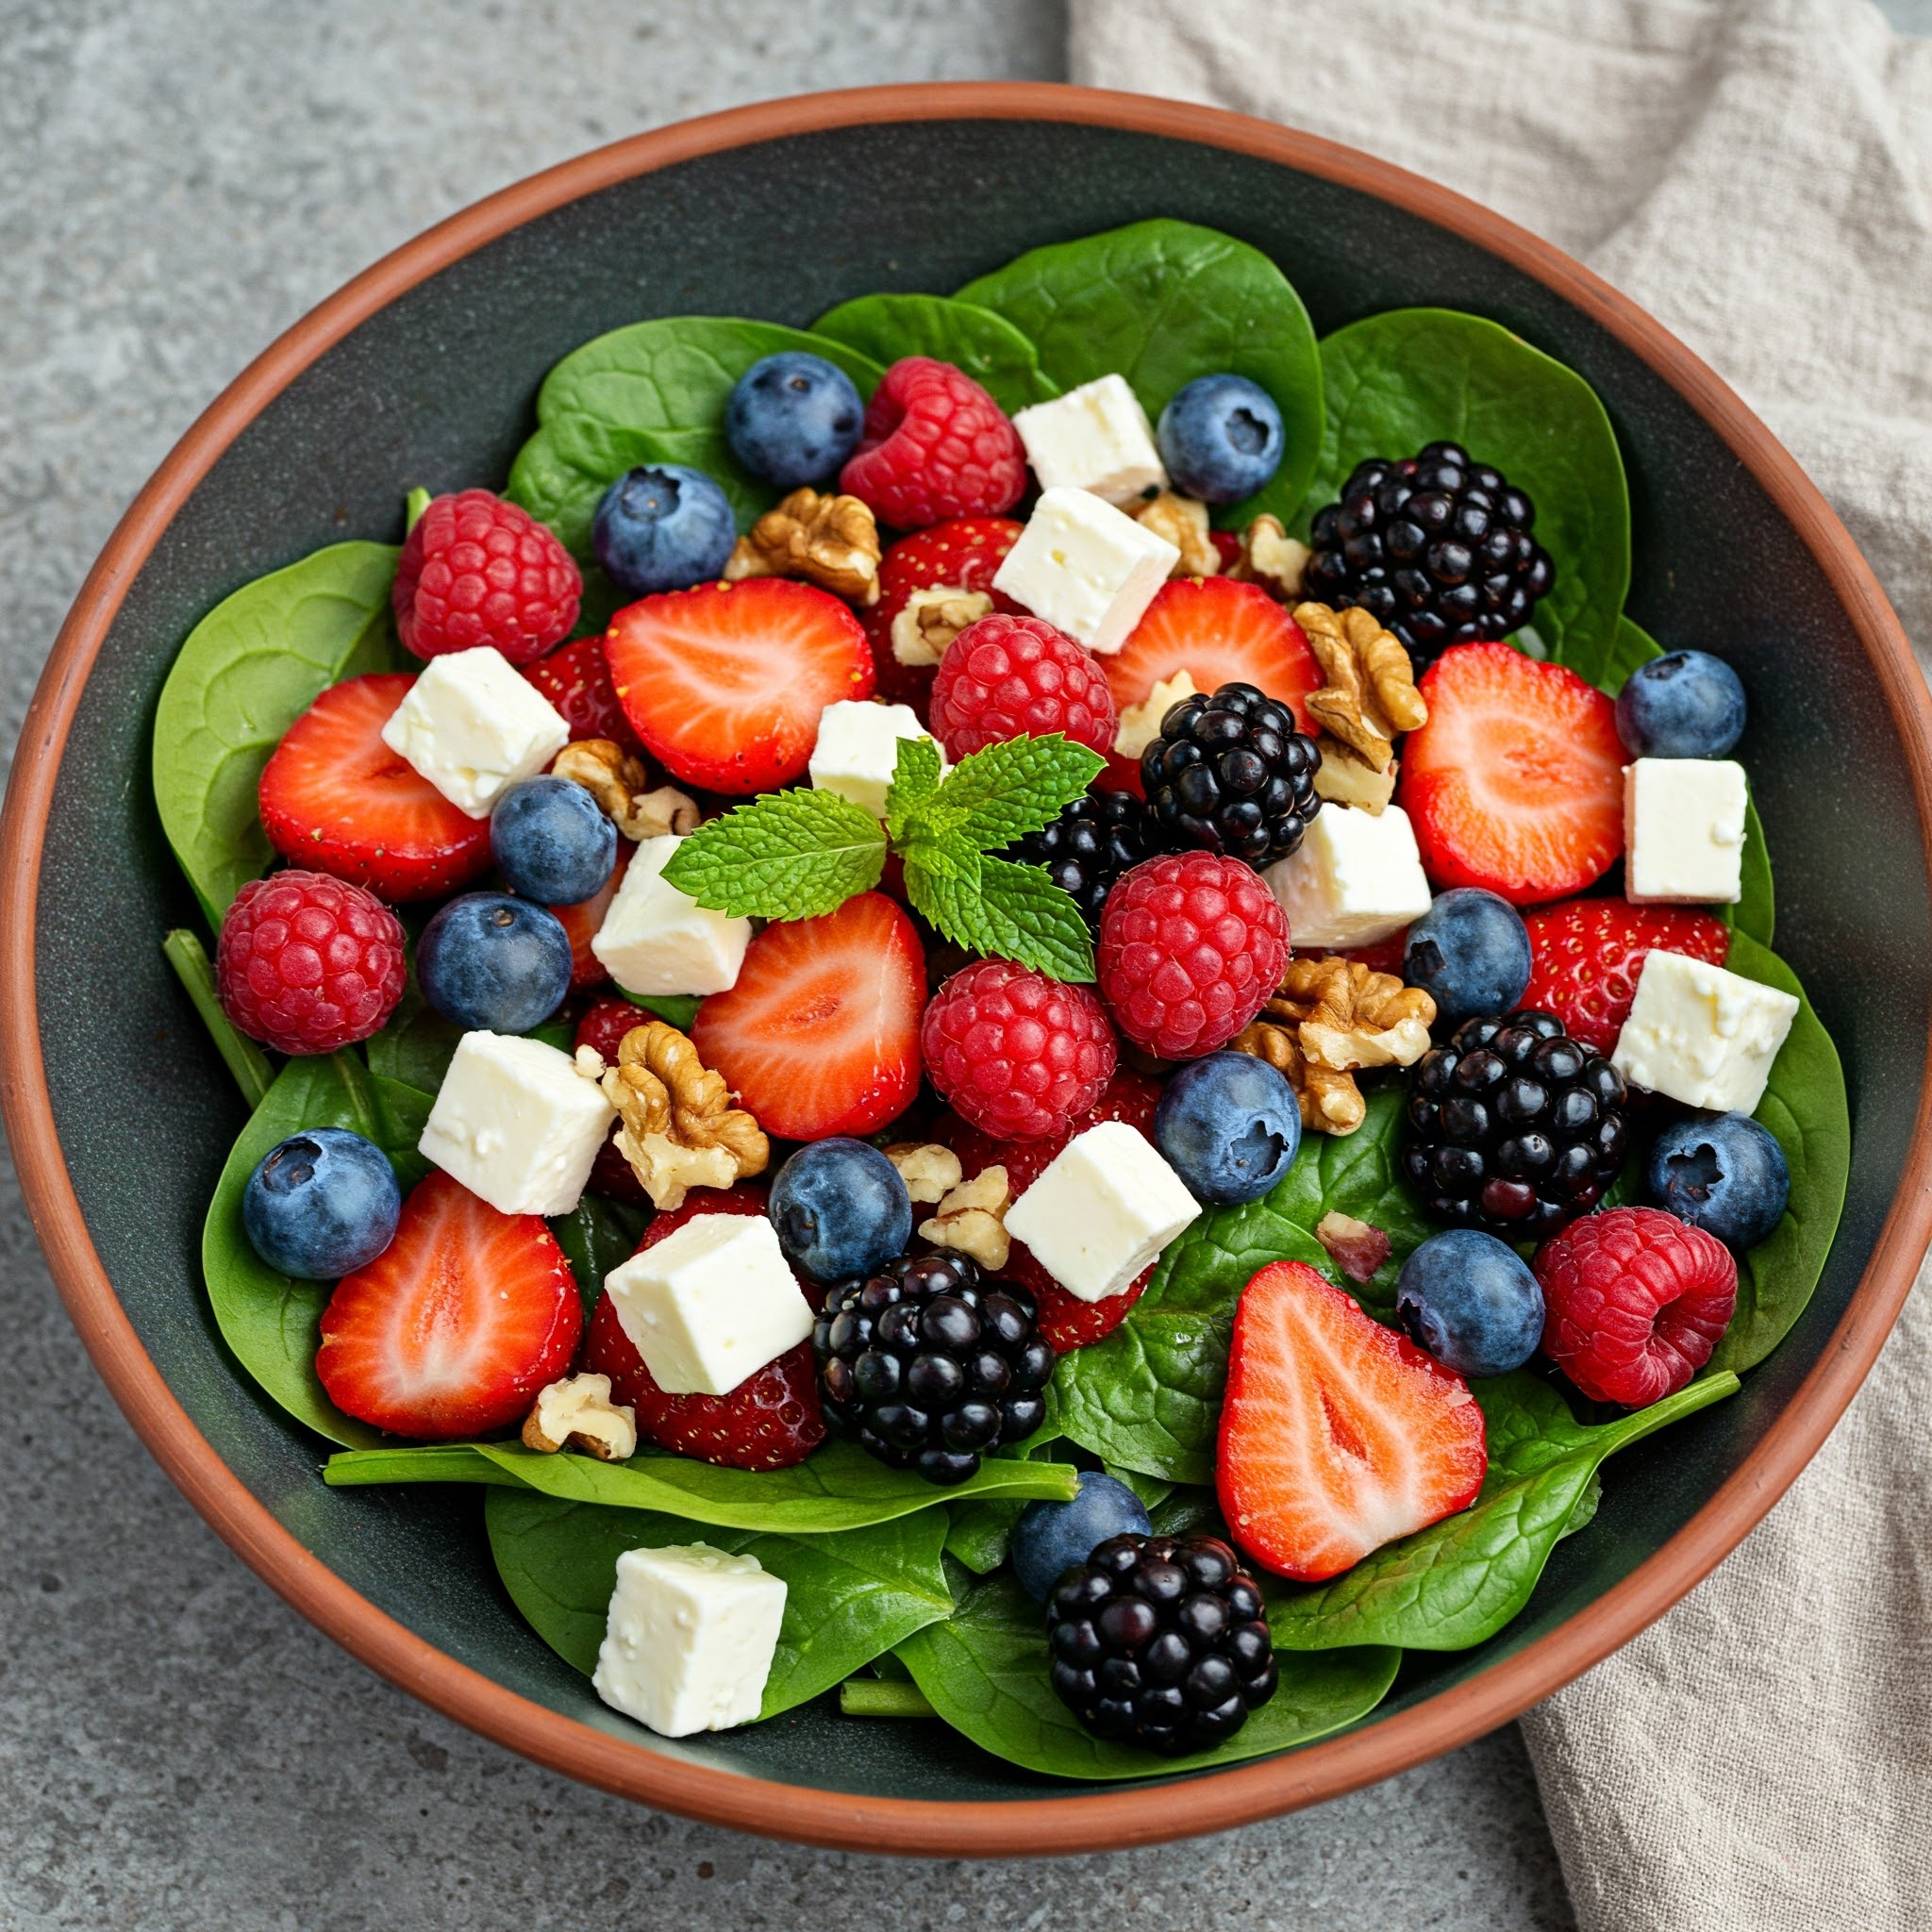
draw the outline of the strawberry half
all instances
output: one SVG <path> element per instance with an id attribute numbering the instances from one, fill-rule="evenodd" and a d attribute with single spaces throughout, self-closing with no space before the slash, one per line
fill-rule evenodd
<path id="1" fill-rule="evenodd" d="M 601 637 L 584 637 L 564 644 L 535 662 L 521 666 L 522 675 L 540 691 L 566 722 L 573 741 L 601 739 L 618 742 L 625 751 L 638 752 L 641 747 L 617 699 Z"/>
<path id="2" fill-rule="evenodd" d="M 490 865 L 490 822 L 472 819 L 444 797 L 382 741 L 381 732 L 415 680 L 409 674 L 383 674 L 352 678 L 324 691 L 288 730 L 262 771 L 258 791 L 259 816 L 272 845 L 291 861 L 366 887 L 387 902 L 401 903 L 439 896 L 475 881 Z"/>
<path id="3" fill-rule="evenodd" d="M 819 917 L 770 924 L 751 941 L 734 987 L 703 1001 L 690 1032 L 704 1065 L 718 1070 L 767 1133 L 788 1141 L 865 1135 L 899 1115 L 911 1102 L 921 1080 L 920 1023 L 928 990 L 923 947 L 908 913 L 878 891 L 867 891 Z"/>
<path id="4" fill-rule="evenodd" d="M 956 518 L 912 533 L 889 546 L 880 561 L 878 601 L 859 614 L 875 667 L 877 694 L 891 702 L 908 704 L 925 724 L 937 662 L 910 666 L 900 661 L 893 646 L 892 629 L 917 591 L 950 591 L 990 596 L 992 608 L 1011 612 L 1020 608 L 1009 597 L 991 591 L 991 579 L 1024 526 L 1007 517 Z"/>
<path id="5" fill-rule="evenodd" d="M 1722 920 L 1708 912 L 1686 907 L 1635 907 L 1621 898 L 1574 899 L 1529 912 L 1524 917 L 1533 953 L 1531 977 L 1518 1006 L 1549 1012 L 1560 1019 L 1570 1036 L 1597 1053 L 1609 1054 L 1630 1011 L 1644 959 L 1652 949 L 1682 954 L 1712 965 L 1724 964 L 1731 933 Z"/>
<path id="6" fill-rule="evenodd" d="M 1622 769 L 1628 758 L 1617 735 L 1613 702 L 1565 667 L 1535 661 L 1506 644 L 1486 642 L 1452 647 L 1424 675 L 1419 687 L 1429 709 L 1428 722 L 1406 739 L 1397 799 L 1413 823 L 1424 869 L 1435 887 L 1485 887 L 1521 906 L 1578 892 L 1600 877 L 1624 852 Z"/>
<path id="7" fill-rule="evenodd" d="M 643 745 L 683 782 L 739 796 L 772 791 L 805 773 L 824 708 L 836 701 L 868 699 L 874 683 L 872 655 L 858 620 L 841 601 L 812 586 L 786 578 L 759 578 L 706 585 L 648 597 L 617 612 L 605 645 L 617 698 Z"/>
<path id="8" fill-rule="evenodd" d="M 394 1240 L 380 1257 L 340 1280 L 322 1317 L 316 1373 L 338 1409 L 376 1427 L 421 1441 L 481 1436 L 522 1420 L 541 1389 L 567 1372 L 583 1328 L 582 1302 L 566 1257 L 541 1216 L 503 1214 L 438 1171 L 417 1185 L 405 1201 Z"/>
<path id="9" fill-rule="evenodd" d="M 1481 1488 L 1487 1467 L 1484 1417 L 1463 1378 L 1442 1368 L 1394 1329 L 1382 1326 L 1307 1263 L 1280 1261 L 1259 1270 L 1243 1291 L 1236 1312 L 1217 1457 L 1217 1490 L 1234 1541 L 1266 1568 L 1300 1581 L 1319 1581 L 1350 1568 L 1376 1547 L 1467 1507 Z"/>
<path id="10" fill-rule="evenodd" d="M 571 944 L 573 959 L 570 987 L 575 992 L 599 985 L 608 978 L 608 970 L 591 949 L 591 941 L 599 931 L 628 866 L 635 848 L 626 839 L 618 839 L 613 872 L 604 887 L 590 899 L 566 906 L 555 906 L 549 908 L 563 926 Z"/>

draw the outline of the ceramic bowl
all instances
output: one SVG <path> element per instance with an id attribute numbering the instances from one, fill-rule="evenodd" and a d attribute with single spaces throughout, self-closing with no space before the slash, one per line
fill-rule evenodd
<path id="1" fill-rule="evenodd" d="M 1932 739 L 1925 689 L 1874 579 L 1812 484 L 1724 385 L 1662 328 L 1575 263 L 1476 205 L 1359 154 L 1233 114 L 1041 85 L 972 85 L 872 91 L 774 103 L 666 129 L 594 153 L 491 197 L 381 261 L 287 333 L 211 405 L 133 505 L 87 581 L 54 651 L 25 730 L 5 821 L 4 1030 L 7 1120 L 35 1220 L 74 1319 L 117 1401 L 194 1506 L 271 1586 L 374 1669 L 461 1722 L 550 1766 L 641 1801 L 752 1830 L 873 1851 L 962 1855 L 1113 1847 L 1223 1828 L 1326 1797 L 1426 1759 L 1506 1721 L 1626 1641 L 1718 1563 L 1791 1481 L 1846 1405 L 1896 1314 L 1932 1224 L 1924 1016 L 1932 1003 Z M 405 483 L 449 489 L 505 476 L 548 366 L 591 335 L 652 314 L 713 311 L 804 325 L 839 299 L 882 288 L 949 290 L 1028 247 L 1157 214 L 1238 233 L 1281 261 L 1324 331 L 1388 307 L 1432 302 L 1490 315 L 1586 374 L 1610 410 L 1630 472 L 1635 523 L 1631 612 L 1656 632 L 1725 654 L 1755 695 L 1747 756 L 1777 869 L 1780 947 L 1806 981 L 1847 1063 L 1857 1156 L 1840 1234 L 1810 1310 L 1739 1396 L 1619 1459 L 1592 1530 L 1560 1544 L 1524 1615 L 1471 1652 L 1409 1658 L 1388 1703 L 1353 1731 L 1267 1761 L 1126 1787 L 1081 1788 L 1034 1778 L 981 1754 L 938 1724 L 844 1721 L 824 1701 L 764 1726 L 674 1744 L 614 1717 L 516 1616 L 493 1577 L 472 1490 L 326 1490 L 320 1443 L 260 1396 L 222 1350 L 202 1291 L 197 1243 L 207 1199 L 243 1116 L 234 1087 L 161 959 L 160 933 L 195 916 L 149 805 L 149 739 L 160 682 L 191 625 L 236 585 L 345 535 L 396 540 Z"/>

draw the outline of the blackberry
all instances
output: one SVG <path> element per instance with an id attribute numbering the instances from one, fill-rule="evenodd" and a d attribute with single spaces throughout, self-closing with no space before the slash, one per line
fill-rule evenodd
<path id="1" fill-rule="evenodd" d="M 1052 881 L 1074 897 L 1090 925 L 1096 930 L 1108 893 L 1119 876 L 1153 853 L 1147 808 L 1141 799 L 1128 792 L 1101 791 L 1087 793 L 1066 805 L 1053 824 L 1016 841 L 1002 855 L 1010 860 L 1044 866 Z"/>
<path id="2" fill-rule="evenodd" d="M 894 1260 L 868 1278 L 852 1278 L 827 1291 L 813 1337 L 826 1417 L 889 1466 L 912 1469 L 935 1483 L 961 1483 L 977 1471 L 983 1451 L 1024 1439 L 1045 1417 L 1041 1390 L 1052 1374 L 1055 1352 L 1036 1332 L 1036 1307 L 1028 1291 L 1010 1280 L 984 1280 L 971 1257 L 944 1248 Z"/>
<path id="3" fill-rule="evenodd" d="M 1063 1573 L 1047 1600 L 1052 1687 L 1086 1728 L 1099 1737 L 1131 1742 L 1172 1756 L 1212 1749 L 1229 1738 L 1276 1691 L 1277 1675 L 1261 1594 L 1228 1543 L 1204 1535 L 1174 1538 L 1123 1534 L 1098 1544 L 1083 1565 Z"/>
<path id="4" fill-rule="evenodd" d="M 1312 553 L 1305 569 L 1302 595 L 1340 608 L 1358 604 L 1407 645 L 1418 672 L 1452 644 L 1504 638 L 1523 626 L 1555 580 L 1553 559 L 1531 537 L 1535 512 L 1531 500 L 1492 467 L 1476 462 L 1457 443 L 1437 441 L 1407 460 L 1371 458 L 1357 466 L 1342 487 L 1341 499 L 1320 510 L 1311 526 Z"/>
<path id="5" fill-rule="evenodd" d="M 1160 732 L 1143 751 L 1141 774 L 1156 838 L 1171 849 L 1205 848 L 1261 867 L 1294 852 L 1322 804 L 1313 785 L 1321 756 L 1313 739 L 1297 731 L 1291 709 L 1247 683 L 1230 682 L 1209 694 L 1186 697 L 1165 712 Z"/>
<path id="6" fill-rule="evenodd" d="M 1569 1037 L 1557 1018 L 1545 1012 L 1521 1008 L 1506 1017 L 1474 1017 L 1421 1059 L 1411 1076 L 1407 1116 L 1413 1135 L 1404 1152 L 1405 1172 L 1431 1213 L 1454 1224 L 1485 1228 L 1507 1239 L 1541 1239 L 1594 1207 L 1619 1170 L 1627 1143 L 1624 1080 L 1609 1061 Z"/>

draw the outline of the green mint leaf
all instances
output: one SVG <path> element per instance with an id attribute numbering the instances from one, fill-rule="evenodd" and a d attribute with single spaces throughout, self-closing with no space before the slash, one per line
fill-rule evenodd
<path id="1" fill-rule="evenodd" d="M 903 853 L 904 879 L 910 906 L 941 932 L 967 949 L 977 951 L 980 856 L 962 844 L 950 846 L 941 841 L 921 841 L 908 845 Z"/>
<path id="2" fill-rule="evenodd" d="M 965 758 L 946 777 L 934 795 L 908 815 L 911 831 L 954 832 L 979 850 L 996 850 L 1052 823 L 1063 807 L 1083 794 L 1105 767 L 1105 760 L 1089 748 L 1055 734 L 1001 741 Z"/>
<path id="3" fill-rule="evenodd" d="M 684 841 L 664 869 L 664 878 L 703 906 L 733 915 L 794 921 L 828 912 L 852 896 L 878 884 L 887 850 L 884 831 L 870 813 L 833 791 L 797 789 L 757 799 L 703 826 Z"/>
<path id="4" fill-rule="evenodd" d="M 941 843 L 905 857 L 905 882 L 913 907 L 947 938 L 983 956 L 1008 958 L 1065 982 L 1091 982 L 1095 976 L 1091 939 L 1074 901 L 1048 878 L 1043 868 L 1025 866 Z"/>
<path id="5" fill-rule="evenodd" d="M 941 784 L 941 761 L 938 745 L 928 737 L 899 740 L 894 774 L 888 791 L 886 823 L 889 836 L 895 843 L 906 835 L 909 816 L 937 791 Z"/>

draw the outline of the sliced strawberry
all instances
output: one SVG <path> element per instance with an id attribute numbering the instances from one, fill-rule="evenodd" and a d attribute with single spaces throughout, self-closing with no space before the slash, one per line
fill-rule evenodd
<path id="1" fill-rule="evenodd" d="M 685 783 L 738 796 L 774 790 L 804 774 L 824 707 L 840 700 L 863 700 L 874 693 L 873 658 L 858 620 L 839 599 L 804 582 L 759 577 L 650 596 L 617 612 L 605 643 L 617 697 L 646 749 Z"/>
<path id="2" fill-rule="evenodd" d="M 1566 667 L 1535 661 L 1505 644 L 1485 642 L 1451 647 L 1426 672 L 1419 686 L 1429 708 L 1428 723 L 1406 738 L 1397 801 L 1412 819 L 1425 871 L 1436 887 L 1485 887 L 1520 905 L 1574 894 L 1597 880 L 1624 852 L 1622 748 L 1612 701 Z"/>
<path id="3" fill-rule="evenodd" d="M 1217 1453 L 1217 1486 L 1223 1511 L 1236 1542 L 1265 1567 L 1301 1581 L 1317 1581 L 1345 1571 L 1378 1546 L 1461 1510 L 1475 1498 L 1487 1470 L 1484 1418 L 1464 1379 L 1441 1367 L 1398 1332 L 1379 1324 L 1307 1263 L 1281 1260 L 1260 1270 L 1245 1287 L 1237 1308 Z"/>
<path id="4" fill-rule="evenodd" d="M 1636 907 L 1620 898 L 1600 897 L 1566 901 L 1524 915 L 1532 948 L 1532 975 L 1518 1006 L 1555 1013 L 1572 1038 L 1601 1054 L 1609 1054 L 1630 1011 L 1644 959 L 1651 950 L 1665 950 L 1721 966 L 1727 957 L 1731 930 L 1712 913 L 1686 907 Z"/>
<path id="5" fill-rule="evenodd" d="M 635 848 L 626 839 L 618 839 L 614 868 L 604 888 L 588 900 L 549 908 L 562 924 L 571 943 L 573 959 L 570 986 L 575 992 L 604 983 L 608 977 L 608 970 L 591 949 L 591 941 L 599 931 L 628 866 Z"/>
<path id="6" fill-rule="evenodd" d="M 415 680 L 408 674 L 359 676 L 325 690 L 285 734 L 262 772 L 258 794 L 261 821 L 273 846 L 291 862 L 359 884 L 393 904 L 439 896 L 475 880 L 490 865 L 490 822 L 472 819 L 444 797 L 382 741 L 381 732 Z"/>
<path id="7" fill-rule="evenodd" d="M 335 1406 L 354 1418 L 408 1438 L 435 1440 L 477 1436 L 506 1427 L 525 1417 L 541 1388 L 567 1372 L 582 1330 L 582 1303 L 567 1259 L 541 1216 L 503 1214 L 438 1171 L 409 1192 L 391 1246 L 376 1260 L 340 1280 L 322 1317 L 316 1372 Z"/>
<path id="8" fill-rule="evenodd" d="M 572 741 L 601 739 L 615 741 L 630 753 L 642 749 L 615 694 L 602 637 L 585 637 L 568 642 L 533 663 L 522 666 L 522 674 L 553 706 L 569 725 Z"/>
<path id="9" fill-rule="evenodd" d="M 887 701 L 908 704 L 925 724 L 937 662 L 910 665 L 901 662 L 893 645 L 893 628 L 917 591 L 949 591 L 989 598 L 991 608 L 1013 612 L 1020 608 L 1010 598 L 991 591 L 991 579 L 1024 526 L 1008 518 L 972 517 L 947 521 L 915 532 L 891 545 L 880 559 L 878 602 L 859 613 L 876 669 L 876 691 Z"/>
<path id="10" fill-rule="evenodd" d="M 770 924 L 751 942 L 734 987 L 704 1001 L 690 1031 L 704 1064 L 719 1071 L 768 1134 L 791 1141 L 864 1135 L 891 1121 L 910 1104 L 921 1080 L 920 1023 L 927 991 L 924 954 L 909 915 L 891 899 L 870 891 L 821 917 Z"/>

